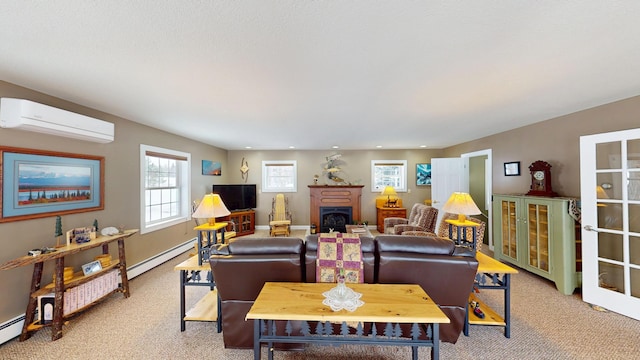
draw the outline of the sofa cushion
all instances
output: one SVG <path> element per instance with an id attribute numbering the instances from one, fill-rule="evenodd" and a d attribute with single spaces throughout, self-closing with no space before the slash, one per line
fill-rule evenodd
<path id="1" fill-rule="evenodd" d="M 455 249 L 455 244 L 452 240 L 433 236 L 429 237 L 421 236 L 391 235 L 378 235 L 376 239 L 378 249 L 378 253 L 383 252 L 403 252 L 436 255 L 452 255 Z"/>

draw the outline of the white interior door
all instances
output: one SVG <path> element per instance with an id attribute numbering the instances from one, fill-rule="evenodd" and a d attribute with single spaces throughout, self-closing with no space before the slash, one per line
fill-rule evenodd
<path id="1" fill-rule="evenodd" d="M 582 245 L 583 277 L 582 284 L 583 300 L 629 317 L 640 320 L 640 129 L 635 129 L 594 135 L 584 136 L 580 138 L 582 221 Z"/>
<path id="2" fill-rule="evenodd" d="M 465 159 L 461 158 L 432 158 L 431 162 L 432 166 L 432 181 L 431 188 L 432 206 L 439 209 L 438 224 L 442 215 L 442 208 L 452 193 L 458 191 L 468 192 L 468 183 L 465 179 L 466 174 L 464 170 Z M 467 163 L 468 165 L 468 158 L 466 158 Z"/>

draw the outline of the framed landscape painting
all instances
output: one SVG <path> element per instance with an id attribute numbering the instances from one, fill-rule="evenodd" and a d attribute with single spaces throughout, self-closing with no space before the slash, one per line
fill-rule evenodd
<path id="1" fill-rule="evenodd" d="M 202 175 L 222 176 L 221 175 L 221 164 L 222 163 L 213 161 L 207 160 L 202 160 Z"/>
<path id="2" fill-rule="evenodd" d="M 431 164 L 429 163 L 418 163 L 420 164 L 416 164 L 416 185 L 431 185 Z"/>
<path id="3" fill-rule="evenodd" d="M 0 170 L 0 178 L 2 182 L 0 222 L 5 222 L 100 210 L 104 209 L 104 157 L 28 149 L 4 147 L 0 147 L 0 152 L 2 163 Z"/>

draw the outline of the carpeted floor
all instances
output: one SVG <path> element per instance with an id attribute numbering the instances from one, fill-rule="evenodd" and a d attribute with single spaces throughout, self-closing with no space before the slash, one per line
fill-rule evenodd
<path id="1" fill-rule="evenodd" d="M 114 294 L 99 304 L 71 319 L 63 328 L 64 335 L 59 341 L 51 342 L 49 329 L 43 329 L 23 343 L 15 339 L 0 346 L 0 359 L 90 359 L 99 358 L 122 359 L 253 359 L 253 351 L 224 349 L 222 345 L 222 334 L 217 333 L 214 323 L 188 322 L 184 332 L 180 332 L 179 313 L 179 274 L 173 270 L 174 266 L 188 257 L 184 254 L 130 281 L 131 297 L 125 300 L 121 294 Z M 512 333 L 510 339 L 504 338 L 502 327 L 472 326 L 469 338 L 462 335 L 456 344 L 442 343 L 440 355 L 442 359 L 632 359 L 640 357 L 640 322 L 614 313 L 596 311 L 582 301 L 579 294 L 566 296 L 557 291 L 552 283 L 524 271 L 512 276 Z M 411 355 L 410 349 L 390 347 L 364 346 L 311 346 L 303 352 L 276 352 L 275 359 L 351 359 L 408 359 Z M 497 310 L 502 312 L 502 292 L 484 290 L 478 295 Z M 206 292 L 206 288 L 192 287 L 187 289 L 187 306 L 192 305 Z M 429 348 L 419 350 L 419 359 L 429 359 Z M 304 232 L 297 231 L 292 235 L 302 237 Z"/>

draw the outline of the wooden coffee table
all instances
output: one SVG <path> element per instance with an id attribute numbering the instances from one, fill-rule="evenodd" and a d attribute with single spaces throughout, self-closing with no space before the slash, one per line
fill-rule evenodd
<path id="1" fill-rule="evenodd" d="M 344 344 L 365 344 L 407 346 L 412 346 L 412 359 L 418 359 L 418 346 L 427 346 L 432 348 L 432 359 L 439 359 L 439 324 L 451 322 L 448 318 L 418 284 L 347 284 L 351 289 L 362 294 L 363 305 L 352 312 L 346 310 L 334 311 L 322 303 L 324 299 L 323 293 L 334 287 L 335 283 L 312 283 L 266 282 L 245 318 L 254 320 L 254 359 L 261 359 L 261 343 L 267 343 L 269 351 L 268 358 L 273 360 L 273 343 L 328 343 L 333 345 Z M 343 324 L 342 329 L 348 329 L 347 324 L 359 324 L 358 329 L 363 329 L 363 323 L 387 323 L 384 334 L 332 334 L 334 323 Z M 275 334 L 275 320 L 287 320 L 286 329 L 292 329 L 290 321 L 301 321 L 305 324 L 299 334 L 293 333 L 281 335 Z M 402 334 L 399 323 L 413 324 L 410 334 Z M 426 325 L 427 339 L 420 339 L 420 334 L 424 334 L 422 325 Z M 309 321 L 322 323 L 327 326 L 309 326 Z"/>

